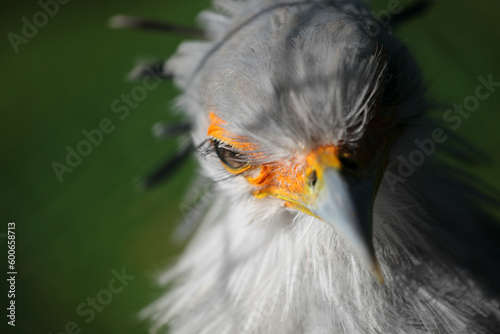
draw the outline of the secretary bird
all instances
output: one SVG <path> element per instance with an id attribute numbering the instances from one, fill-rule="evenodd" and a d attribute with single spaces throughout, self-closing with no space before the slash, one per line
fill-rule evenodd
<path id="1" fill-rule="evenodd" d="M 117 15 L 111 23 L 117 27 L 134 27 L 173 31 L 203 39 L 181 43 L 177 53 L 155 71 L 156 75 L 171 76 L 184 93 L 177 100 L 190 124 L 181 128 L 189 130 L 203 176 L 214 184 L 198 229 L 178 262 L 161 277 L 160 282 L 168 286 L 167 293 L 142 313 L 153 322 L 152 330 L 176 333 L 312 333 L 500 333 L 500 244 L 496 194 L 478 179 L 458 168 L 455 159 L 465 163 L 482 159 L 465 143 L 448 132 L 429 112 L 440 108 L 425 98 L 425 88 L 416 62 L 402 43 L 396 39 L 387 21 L 394 25 L 423 9 L 422 3 L 380 21 L 373 18 L 368 7 L 362 1 L 224 0 L 215 2 L 215 10 L 201 12 L 202 31 Z M 155 183 L 168 172 L 161 170 L 146 180 L 146 186 Z M 184 148 L 178 158 L 189 155 Z"/>

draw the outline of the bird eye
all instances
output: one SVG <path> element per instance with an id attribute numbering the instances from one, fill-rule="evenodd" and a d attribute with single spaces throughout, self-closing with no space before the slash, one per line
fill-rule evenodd
<path id="1" fill-rule="evenodd" d="M 211 141 L 217 155 L 222 162 L 231 172 L 236 173 L 240 173 L 248 169 L 250 166 L 245 158 L 245 154 L 232 150 L 230 146 L 221 142 L 217 140 L 212 139 Z"/>
<path id="2" fill-rule="evenodd" d="M 356 159 L 355 156 L 349 153 L 341 153 L 338 157 L 339 160 L 344 168 L 346 168 L 352 171 L 356 171 L 358 168 L 358 164 Z"/>

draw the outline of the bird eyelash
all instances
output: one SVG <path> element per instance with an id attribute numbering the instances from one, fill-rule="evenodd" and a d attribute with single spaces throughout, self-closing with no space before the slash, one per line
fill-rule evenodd
<path id="1" fill-rule="evenodd" d="M 211 138 L 207 138 L 197 147 L 196 152 L 199 156 L 204 158 L 207 156 L 212 155 L 216 155 L 215 148 L 211 143 Z"/>
<path id="2" fill-rule="evenodd" d="M 217 147 L 213 143 L 217 143 L 218 147 L 232 151 L 236 154 L 240 155 L 240 157 L 247 157 L 245 154 L 238 151 L 234 147 L 227 143 L 221 140 L 211 137 L 206 138 L 198 147 L 197 151 L 200 156 L 203 157 L 210 155 L 218 156 L 217 151 Z M 241 159 L 238 161 L 249 163 L 249 159 Z"/>
<path id="3" fill-rule="evenodd" d="M 208 156 L 218 157 L 217 155 L 215 146 L 212 143 L 213 138 L 207 138 L 197 147 L 196 152 L 200 157 L 204 158 Z M 218 176 L 214 176 L 214 182 L 216 183 L 229 181 L 239 176 L 241 174 L 236 174 L 224 172 L 220 172 Z M 227 143 L 226 145 L 230 147 Z"/>
<path id="4" fill-rule="evenodd" d="M 229 173 L 234 176 L 241 175 L 248 171 L 252 169 L 248 155 L 234 148 L 233 146 L 213 137 L 209 137 L 201 144 L 199 152 L 200 156 L 204 157 L 208 155 L 214 155 L 218 157 L 222 164 Z"/>

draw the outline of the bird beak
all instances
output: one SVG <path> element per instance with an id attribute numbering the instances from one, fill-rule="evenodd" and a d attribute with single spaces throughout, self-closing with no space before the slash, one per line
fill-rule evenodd
<path id="1" fill-rule="evenodd" d="M 312 214 L 330 225 L 344 238 L 354 251 L 370 270 L 374 277 L 381 285 L 385 281 L 375 254 L 372 238 L 373 206 L 375 190 L 374 178 L 362 178 L 347 172 L 342 172 L 339 168 L 326 167 L 317 177 L 317 181 L 313 189 L 309 190 L 309 199 L 307 207 Z"/>
<path id="2" fill-rule="evenodd" d="M 266 166 L 261 167 L 258 176 L 247 177 L 248 181 L 258 189 L 253 194 L 259 198 L 271 196 L 284 200 L 286 206 L 303 212 L 322 220 L 332 226 L 338 233 L 351 247 L 353 251 L 369 269 L 377 281 L 381 284 L 385 281 L 375 254 L 372 237 L 373 211 L 373 205 L 383 169 L 383 162 L 372 173 L 373 165 L 367 169 L 360 168 L 358 172 L 344 166 L 338 157 L 339 152 L 335 146 L 327 145 L 311 150 L 299 164 L 292 167 L 288 164 L 280 167 Z M 380 151 L 373 161 L 384 161 L 380 157 L 384 153 Z"/>

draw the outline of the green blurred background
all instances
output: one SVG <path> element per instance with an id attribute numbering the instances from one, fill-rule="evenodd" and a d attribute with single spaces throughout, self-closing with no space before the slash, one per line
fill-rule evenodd
<path id="1" fill-rule="evenodd" d="M 69 320 L 76 322 L 83 333 L 145 333 L 148 325 L 138 320 L 136 313 L 161 293 L 154 283 L 155 275 L 172 260 L 183 246 L 172 242 L 170 235 L 181 219 L 180 201 L 196 169 L 192 160 L 166 184 L 152 191 L 141 193 L 134 190 L 133 181 L 177 148 L 177 141 L 158 141 L 152 137 L 151 128 L 155 122 L 179 119 L 169 111 L 171 100 L 179 93 L 171 83 L 166 83 L 149 92 L 146 98 L 122 121 L 111 111 L 110 104 L 124 93 L 128 94 L 137 83 L 125 81 L 126 74 L 140 59 L 164 59 L 173 53 L 183 38 L 159 33 L 111 30 L 107 28 L 107 19 L 114 14 L 123 13 L 156 18 L 180 24 L 195 25 L 195 15 L 210 4 L 208 0 L 184 1 L 73 1 L 60 7 L 59 12 L 15 53 L 7 38 L 9 32 L 20 34 L 24 15 L 30 19 L 40 8 L 36 1 L 3 1 L 0 23 L 2 35 L 1 60 L 0 181 L 0 260 L 2 271 L 6 272 L 6 234 L 8 221 L 16 221 L 17 262 L 16 327 L 7 331 L 18 333 L 63 333 Z M 450 0 L 438 2 L 425 16 L 408 23 L 396 33 L 408 44 L 422 67 L 425 79 L 430 83 L 430 96 L 449 106 L 474 93 L 480 75 L 500 80 L 499 18 L 500 2 L 488 0 L 459 4 Z M 499 160 L 500 90 L 485 101 L 457 131 L 493 157 L 493 164 L 477 166 L 476 173 L 500 189 Z M 97 128 L 102 118 L 111 118 L 115 127 L 81 164 L 59 182 L 51 166 L 52 161 L 65 162 L 67 144 L 74 148 L 84 137 L 81 131 Z M 88 324 L 76 311 L 77 306 L 107 287 L 113 275 L 110 271 L 123 269 L 135 278 L 120 293 L 114 294 L 111 302 Z M 4 284 L 0 292 L 3 310 L 7 307 L 6 288 Z M 383 8 L 386 1 L 377 1 L 375 8 Z M 0 328 L 4 327 L 6 319 L 3 311 Z"/>

